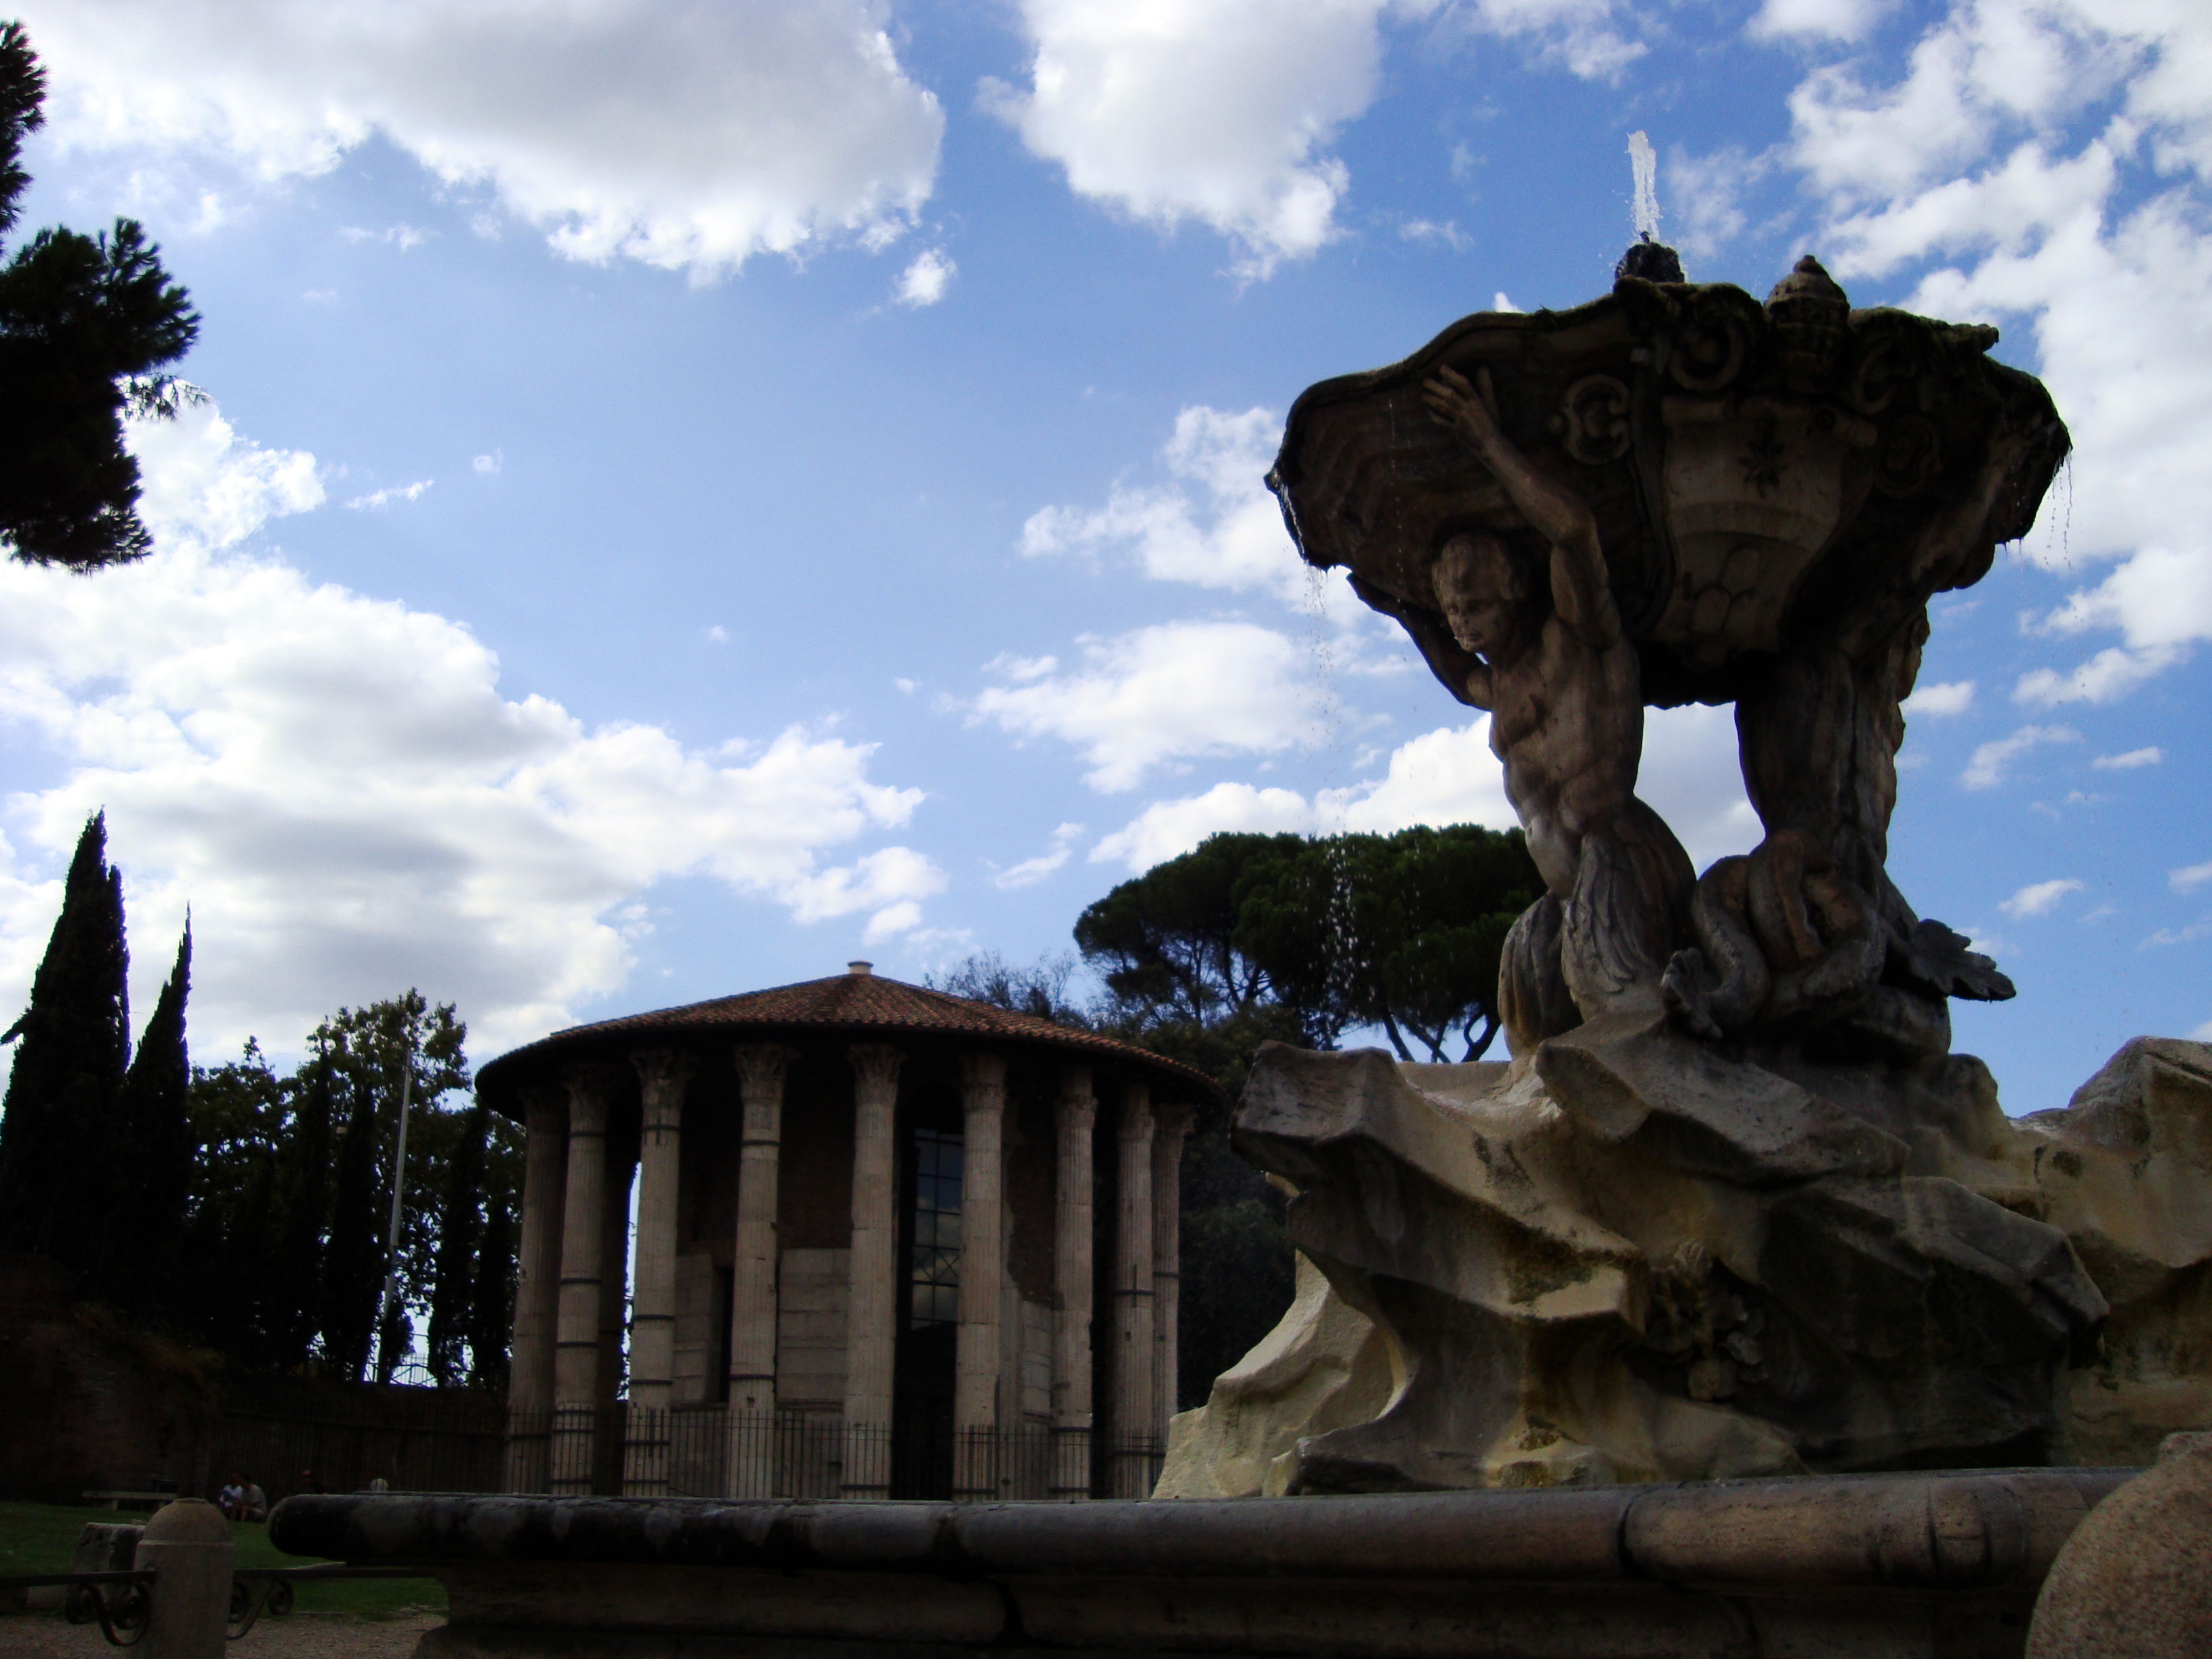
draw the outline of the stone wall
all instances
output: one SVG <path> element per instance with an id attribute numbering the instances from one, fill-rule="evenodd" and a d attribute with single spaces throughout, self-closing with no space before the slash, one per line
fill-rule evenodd
<path id="1" fill-rule="evenodd" d="M 0 1496 L 75 1504 L 87 1490 L 146 1490 L 158 1480 L 191 1492 L 204 1484 L 218 1410 L 214 1357 L 136 1330 L 104 1308 L 75 1300 L 68 1276 L 40 1257 L 0 1255 Z"/>

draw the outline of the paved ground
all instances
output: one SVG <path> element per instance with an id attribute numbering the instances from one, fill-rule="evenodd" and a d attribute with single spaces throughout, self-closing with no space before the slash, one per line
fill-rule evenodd
<path id="1" fill-rule="evenodd" d="M 228 1645 L 237 1659 L 410 1659 L 422 1632 L 443 1623 L 443 1615 L 420 1615 L 381 1621 L 363 1620 L 349 1614 L 295 1613 L 280 1619 L 263 1618 L 243 1639 Z M 88 1659 L 118 1652 L 106 1643 L 97 1623 L 75 1627 L 52 1614 L 20 1614 L 0 1618 L 0 1659 Z"/>

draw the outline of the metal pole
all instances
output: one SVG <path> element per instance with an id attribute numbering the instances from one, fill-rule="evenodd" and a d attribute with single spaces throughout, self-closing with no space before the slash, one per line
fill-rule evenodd
<path id="1" fill-rule="evenodd" d="M 389 1322 L 398 1277 L 397 1241 L 402 1213 L 411 1087 L 411 1046 L 402 1048 L 403 1072 L 398 1134 L 392 1204 L 387 1238 L 387 1270 L 380 1305 L 377 1329 L 380 1381 L 388 1379 L 393 1368 L 390 1356 L 384 1351 L 389 1337 Z"/>

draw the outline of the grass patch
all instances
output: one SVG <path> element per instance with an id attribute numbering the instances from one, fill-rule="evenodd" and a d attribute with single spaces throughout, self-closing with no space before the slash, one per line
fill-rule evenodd
<path id="1" fill-rule="evenodd" d="M 0 1577 L 67 1571 L 82 1528 L 87 1522 L 144 1522 L 146 1512 L 117 1514 L 110 1510 L 0 1500 Z M 380 1620 L 416 1612 L 444 1613 L 447 1605 L 443 1587 L 434 1578 L 353 1580 L 298 1586 L 295 1606 L 299 1612 L 350 1614 Z M 270 1544 L 264 1523 L 234 1522 L 231 1527 L 238 1568 L 296 1567 L 313 1564 L 316 1559 L 288 1555 Z"/>

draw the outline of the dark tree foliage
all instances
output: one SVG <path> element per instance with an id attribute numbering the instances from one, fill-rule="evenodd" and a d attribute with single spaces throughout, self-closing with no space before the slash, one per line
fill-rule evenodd
<path id="1" fill-rule="evenodd" d="M 268 1295 L 267 1363 L 289 1370 L 307 1364 L 318 1336 L 325 1234 L 332 1206 L 333 1176 L 332 1157 L 337 1129 L 331 1069 L 326 1064 L 295 1076 L 285 1091 L 291 1106 L 288 1131 L 265 1158 L 276 1197 L 273 1228 L 245 1235 L 252 1241 L 273 1238 L 276 1246 Z"/>
<path id="2" fill-rule="evenodd" d="M 520 1206 L 520 1144 L 503 1120 L 494 1130 L 513 1142 L 505 1158 L 495 1156 L 488 1159 L 487 1213 L 465 1335 L 470 1349 L 470 1383 L 475 1387 L 502 1393 L 507 1389 L 518 1249 L 516 1218 Z"/>
<path id="3" fill-rule="evenodd" d="M 65 881 L 62 909 L 32 985 L 28 1007 L 4 1036 L 20 1041 L 0 1121 L 0 1246 L 45 1254 L 72 1269 L 98 1277 L 104 1265 L 113 1200 L 106 1161 L 126 1062 L 128 1042 L 127 969 L 120 872 L 106 864 L 105 818 L 96 813 L 82 832 Z"/>
<path id="4" fill-rule="evenodd" d="M 158 371 L 182 356 L 196 338 L 199 320 L 137 222 L 119 218 L 111 230 L 91 237 L 61 228 L 40 230 L 0 269 L 0 532 L 19 560 L 89 571 L 142 558 L 151 541 L 137 514 L 139 468 L 124 444 L 124 414 L 172 416 L 188 389 Z M 43 122 L 44 75 L 19 22 L 0 24 L 0 232 L 15 224 L 28 178 L 21 163 L 23 138 Z"/>
<path id="5" fill-rule="evenodd" d="M 1473 1059 L 1485 1053 L 1496 1032 L 1498 952 L 1513 921 L 1542 890 L 1520 834 L 1459 826 L 1315 840 L 1295 836 L 1221 835 L 1116 888 L 1083 913 L 1074 933 L 1086 960 L 1104 979 L 1108 996 L 1091 1014 L 1092 1024 L 1206 1073 L 1235 1100 L 1263 1041 L 1333 1048 L 1347 1027 L 1378 1026 L 1402 1060 Z M 1183 1165 L 1180 1406 L 1202 1404 L 1210 1383 L 1270 1330 L 1291 1301 L 1294 1276 L 1280 1194 L 1234 1152 L 1224 1118 L 1194 1125 Z"/>
<path id="6" fill-rule="evenodd" d="M 370 1358 L 384 1261 L 380 1237 L 377 1182 L 378 1100 L 374 1085 L 356 1073 L 343 1073 L 333 1088 L 344 1106 L 333 1182 L 332 1213 L 325 1247 L 318 1308 L 322 1356 L 326 1370 L 343 1380 L 360 1381 Z M 350 1058 L 342 1044 L 335 1055 L 322 1055 L 323 1063 Z"/>
<path id="7" fill-rule="evenodd" d="M 428 1368 L 440 1387 L 459 1386 L 466 1376 L 465 1346 L 473 1322 L 474 1301 L 479 1293 L 478 1255 L 484 1227 L 483 1172 L 491 1115 L 488 1104 L 480 1099 L 462 1116 L 445 1170 L 428 1329 Z"/>
<path id="8" fill-rule="evenodd" d="M 118 1197 L 109 1229 L 112 1243 L 102 1290 L 109 1300 L 130 1308 L 158 1304 L 170 1297 L 173 1249 L 185 1220 L 194 1150 L 188 1099 L 191 1080 L 185 1018 L 191 970 L 191 941 L 189 923 L 180 939 L 173 972 L 162 988 L 122 1085 L 110 1157 L 110 1187 Z"/>
<path id="9" fill-rule="evenodd" d="M 1388 836 L 1350 836 L 1305 844 L 1302 850 L 1259 860 L 1241 884 L 1233 939 L 1289 1000 L 1308 1002 L 1354 1024 L 1381 1027 L 1401 1060 L 1474 1060 L 1486 1053 L 1498 1030 L 1496 991 L 1503 941 L 1516 920 L 1543 891 L 1520 830 L 1502 833 L 1465 824 L 1442 830 L 1416 827 Z M 1426 1052 L 1414 1054 L 1409 1036 Z"/>
<path id="10" fill-rule="evenodd" d="M 181 1331 L 255 1368 L 281 1364 L 285 1276 L 296 1264 L 283 1250 L 283 1198 L 273 1153 L 282 1139 L 285 1113 L 283 1084 L 251 1041 L 239 1060 L 194 1073 L 186 1103 L 194 1152 L 189 1173 L 187 1213 L 168 1312 Z"/>
<path id="11" fill-rule="evenodd" d="M 360 1378 L 368 1364 L 382 1289 L 403 1061 L 412 1065 L 405 1193 L 398 1259 L 399 1313 L 377 1363 L 380 1374 L 404 1352 L 416 1310 L 429 1310 L 433 1375 L 441 1384 L 505 1387 L 522 1149 L 519 1130 L 471 1100 L 449 1109 L 447 1102 L 469 1086 L 465 1027 L 450 1005 L 433 1006 L 414 991 L 324 1020 L 309 1040 L 311 1056 L 291 1077 L 278 1077 L 251 1041 L 240 1061 L 195 1074 L 192 1097 L 198 1148 L 191 1224 L 194 1249 L 230 1293 L 191 1303 L 188 1328 L 247 1367 Z"/>

